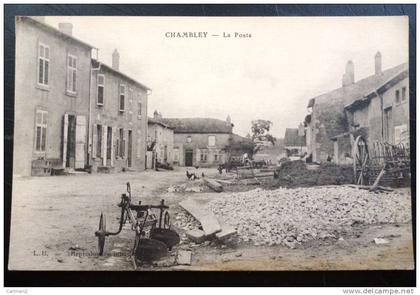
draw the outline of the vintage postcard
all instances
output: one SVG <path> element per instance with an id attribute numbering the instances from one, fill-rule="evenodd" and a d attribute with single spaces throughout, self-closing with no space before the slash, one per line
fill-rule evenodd
<path id="1" fill-rule="evenodd" d="M 241 270 L 381 270 L 414 268 L 410 155 L 410 103 L 409 67 L 408 16 L 348 17 L 219 17 L 23 16 L 15 18 L 16 37 L 13 189 L 8 270 L 79 270 L 100 271 Z"/>

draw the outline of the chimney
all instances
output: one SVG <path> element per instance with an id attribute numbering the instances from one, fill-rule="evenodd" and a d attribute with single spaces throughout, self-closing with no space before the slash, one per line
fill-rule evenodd
<path id="1" fill-rule="evenodd" d="M 119 60 L 120 56 L 117 50 L 118 49 L 115 49 L 112 55 L 112 68 L 118 71 L 119 69 Z"/>
<path id="2" fill-rule="evenodd" d="M 58 25 L 59 29 L 61 32 L 70 36 L 72 36 L 73 25 L 70 23 L 59 23 Z"/>
<path id="3" fill-rule="evenodd" d="M 159 119 L 159 113 L 156 109 L 154 112 L 154 118 L 155 120 Z"/>
<path id="4" fill-rule="evenodd" d="M 231 124 L 231 118 L 229 114 L 226 119 L 227 124 Z"/>
<path id="5" fill-rule="evenodd" d="M 352 85 L 354 82 L 354 65 L 352 61 L 350 60 L 349 60 L 346 65 L 345 74 L 343 75 L 342 82 L 342 86 L 344 87 Z"/>
<path id="6" fill-rule="evenodd" d="M 375 75 L 380 75 L 382 72 L 382 62 L 381 53 L 378 51 L 375 56 Z"/>

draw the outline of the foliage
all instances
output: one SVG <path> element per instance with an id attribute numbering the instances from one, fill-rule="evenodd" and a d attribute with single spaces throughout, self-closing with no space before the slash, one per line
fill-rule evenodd
<path id="1" fill-rule="evenodd" d="M 254 154 L 261 150 L 262 146 L 261 142 L 267 142 L 267 141 L 274 145 L 276 140 L 276 138 L 270 134 L 269 133 L 270 129 L 273 124 L 272 121 L 259 119 L 260 120 L 255 120 L 251 122 L 252 126 L 251 127 L 251 131 L 252 133 L 251 138 L 254 144 L 254 148 L 253 153 Z"/>

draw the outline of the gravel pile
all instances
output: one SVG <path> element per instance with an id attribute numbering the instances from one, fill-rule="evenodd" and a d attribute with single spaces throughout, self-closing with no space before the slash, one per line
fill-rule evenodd
<path id="1" fill-rule="evenodd" d="M 371 193 L 367 191 L 343 186 L 327 187 L 320 187 L 289 189 L 283 188 L 272 190 L 255 189 L 251 191 L 223 195 L 208 204 L 210 210 L 214 212 L 220 220 L 236 228 L 240 239 L 245 242 L 252 242 L 256 245 L 283 245 L 293 248 L 305 242 L 317 239 L 339 239 L 342 233 L 351 230 L 352 226 L 359 224 L 406 223 L 411 221 L 411 203 L 410 196 L 407 192 L 403 193 L 398 192 L 386 193 Z"/>

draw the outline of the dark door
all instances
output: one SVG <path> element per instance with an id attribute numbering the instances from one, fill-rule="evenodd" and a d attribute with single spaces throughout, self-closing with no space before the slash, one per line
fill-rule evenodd
<path id="1" fill-rule="evenodd" d="M 106 162 L 107 166 L 111 166 L 112 147 L 112 127 L 107 127 L 107 142 L 106 159 L 107 159 Z"/>
<path id="2" fill-rule="evenodd" d="M 73 168 L 75 168 L 75 164 L 76 136 L 76 117 L 73 115 L 69 115 L 68 118 L 67 139 L 67 144 L 66 163 L 66 167 Z"/>
<path id="3" fill-rule="evenodd" d="M 128 156 L 127 154 L 128 167 L 132 167 L 132 130 L 129 130 L 128 133 Z"/>
<path id="4" fill-rule="evenodd" d="M 193 166 L 193 151 L 191 150 L 186 150 L 185 153 L 185 166 L 189 167 Z"/>

